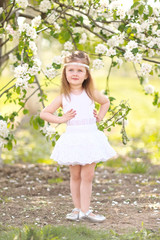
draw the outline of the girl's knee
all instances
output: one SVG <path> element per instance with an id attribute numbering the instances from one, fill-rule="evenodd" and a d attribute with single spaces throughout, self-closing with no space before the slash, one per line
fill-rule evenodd
<path id="1" fill-rule="evenodd" d="M 71 176 L 70 176 L 72 180 L 77 181 L 81 179 L 81 174 L 79 173 L 75 173 L 77 174 L 71 174 Z"/>
<path id="2" fill-rule="evenodd" d="M 76 181 L 80 180 L 81 176 L 81 168 L 77 166 L 78 167 L 70 167 L 70 176 L 72 180 Z"/>
<path id="3" fill-rule="evenodd" d="M 94 169 L 86 169 L 88 170 L 81 171 L 81 179 L 84 181 L 92 182 L 94 177 Z"/>

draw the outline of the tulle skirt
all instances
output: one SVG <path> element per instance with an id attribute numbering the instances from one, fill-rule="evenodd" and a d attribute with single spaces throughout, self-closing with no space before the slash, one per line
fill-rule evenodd
<path id="1" fill-rule="evenodd" d="M 111 158 L 116 156 L 116 152 L 115 151 L 110 145 L 108 141 L 108 139 L 103 132 L 98 130 L 96 124 L 91 124 L 89 125 L 69 126 L 68 125 L 65 133 L 63 133 L 56 143 L 56 144 L 50 157 L 52 159 L 57 162 L 61 165 L 84 165 L 94 163 L 92 162 L 97 163 L 102 161 L 106 161 Z"/>

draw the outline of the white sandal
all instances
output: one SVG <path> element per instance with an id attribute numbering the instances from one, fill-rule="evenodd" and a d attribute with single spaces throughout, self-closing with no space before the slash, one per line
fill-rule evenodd
<path id="1" fill-rule="evenodd" d="M 70 214 L 69 212 L 66 216 L 66 219 L 69 220 L 74 221 L 79 220 L 79 215 L 80 209 L 76 208 L 74 208 Z M 73 212 L 78 212 L 76 213 Z"/>
<path id="2" fill-rule="evenodd" d="M 79 220 L 89 220 L 91 222 L 96 222 L 94 223 L 98 222 L 102 222 L 106 220 L 106 218 L 102 215 L 91 215 L 89 214 L 93 211 L 91 210 L 89 210 L 89 211 L 85 213 L 81 211 L 79 213 Z"/>

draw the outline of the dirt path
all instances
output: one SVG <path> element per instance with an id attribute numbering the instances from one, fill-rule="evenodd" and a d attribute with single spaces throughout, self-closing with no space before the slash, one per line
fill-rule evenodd
<path id="1" fill-rule="evenodd" d="M 17 164 L 15 165 L 4 165 L 0 170 L 0 224 L 16 226 L 21 226 L 24 224 L 35 224 L 41 226 L 48 224 L 56 225 L 78 225 L 83 224 L 82 222 L 70 222 L 65 220 L 65 216 L 73 207 L 69 187 L 69 173 L 68 168 L 62 168 L 58 173 L 56 167 L 45 165 L 31 165 Z M 120 233 L 133 229 L 139 230 L 143 227 L 154 231 L 160 228 L 160 178 L 146 175 L 130 174 L 116 174 L 113 169 L 107 168 L 103 168 L 97 167 L 93 185 L 93 192 L 91 205 L 95 211 L 106 216 L 107 220 L 102 224 L 84 223 L 88 227 L 96 229 L 112 229 Z"/>

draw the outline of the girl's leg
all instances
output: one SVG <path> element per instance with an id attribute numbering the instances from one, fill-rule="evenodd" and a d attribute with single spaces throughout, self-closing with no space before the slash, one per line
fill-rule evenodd
<path id="1" fill-rule="evenodd" d="M 78 165 L 73 166 L 71 165 L 69 166 L 70 170 L 70 191 L 71 189 L 72 198 L 75 208 L 79 208 L 79 209 L 81 208 L 80 201 L 80 191 L 81 175 L 81 167 L 82 166 Z"/>
<path id="2" fill-rule="evenodd" d="M 94 172 L 96 164 L 97 163 L 91 163 L 93 164 L 88 164 L 84 166 L 81 166 L 81 179 L 80 192 L 81 208 L 82 212 L 86 213 L 89 209 L 91 197 L 92 191 L 92 181 L 94 176 Z"/>

